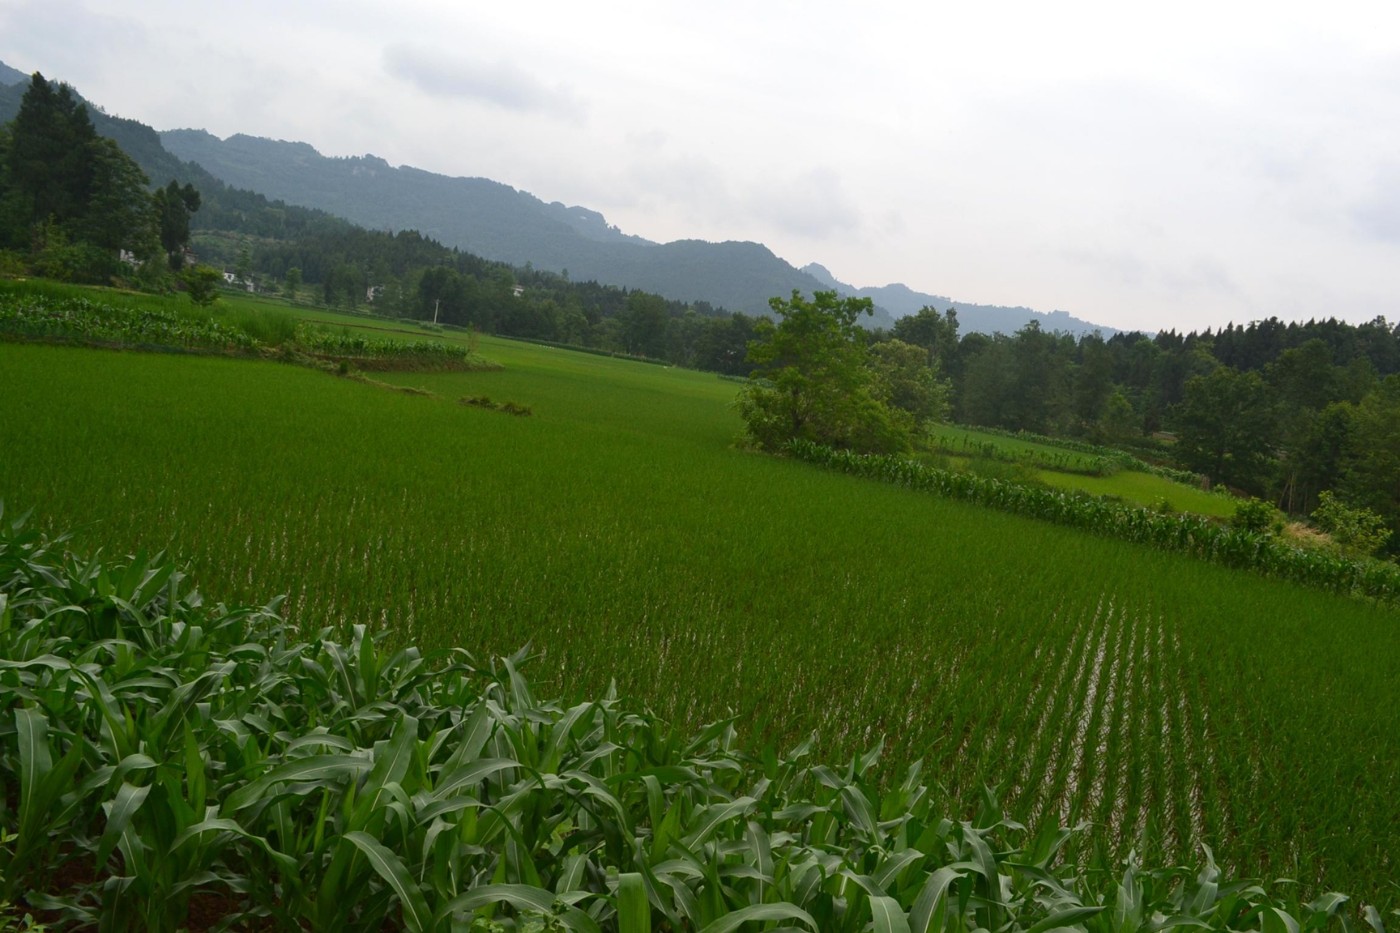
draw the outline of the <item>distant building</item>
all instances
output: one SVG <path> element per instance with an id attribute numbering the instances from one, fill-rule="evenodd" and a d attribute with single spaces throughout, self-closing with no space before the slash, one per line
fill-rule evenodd
<path id="1" fill-rule="evenodd" d="M 241 289 L 251 293 L 256 291 L 256 286 L 253 281 L 240 279 L 235 272 L 224 271 L 222 274 L 225 284 L 233 288 Z"/>
<path id="2" fill-rule="evenodd" d="M 514 297 L 519 298 L 523 296 L 524 288 L 523 286 L 517 284 L 512 287 Z"/>

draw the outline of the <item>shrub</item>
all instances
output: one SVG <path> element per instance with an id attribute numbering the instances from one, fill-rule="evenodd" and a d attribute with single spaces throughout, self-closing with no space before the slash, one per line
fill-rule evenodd
<path id="1" fill-rule="evenodd" d="M 222 279 L 222 274 L 211 266 L 197 265 L 186 270 L 183 275 L 183 280 L 190 298 L 195 305 L 205 307 L 212 305 L 218 298 L 217 288 Z"/>
<path id="2" fill-rule="evenodd" d="M 1346 505 L 1330 491 L 1323 491 L 1319 496 L 1319 504 L 1312 514 L 1313 519 L 1322 529 L 1330 534 L 1333 540 L 1345 553 L 1357 556 L 1368 556 L 1376 553 L 1391 538 L 1391 530 L 1387 528 L 1385 519 L 1370 509 Z"/>
<path id="3" fill-rule="evenodd" d="M 1265 502 L 1256 498 L 1250 498 L 1239 503 L 1236 507 L 1234 515 L 1231 521 L 1232 526 L 1248 532 L 1263 533 L 1270 531 L 1275 521 L 1275 511 L 1273 507 Z"/>

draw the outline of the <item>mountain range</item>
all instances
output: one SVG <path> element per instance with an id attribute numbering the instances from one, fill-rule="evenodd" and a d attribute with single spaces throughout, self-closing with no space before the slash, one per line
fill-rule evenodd
<path id="1" fill-rule="evenodd" d="M 916 291 L 902 284 L 860 288 L 839 281 L 820 263 L 797 269 L 760 243 L 731 241 L 717 243 L 691 239 L 660 243 L 624 233 L 594 209 L 547 201 L 491 179 L 444 176 L 407 166 L 396 167 L 373 155 L 345 158 L 326 157 L 308 143 L 273 140 L 241 134 L 221 139 L 199 128 L 157 132 L 136 121 L 110 117 L 96 106 L 92 115 L 97 132 L 115 139 L 157 184 L 173 178 L 200 186 L 211 179 L 277 200 L 339 216 L 373 230 L 415 230 L 442 243 L 493 260 L 568 274 L 571 279 L 646 290 L 680 301 L 706 303 L 733 311 L 767 313 L 769 297 L 833 288 L 843 295 L 871 298 L 877 309 L 868 326 L 889 328 L 895 320 L 929 305 L 941 310 L 956 307 L 962 331 L 1011 333 L 1034 319 L 1046 330 L 1083 334 L 1099 329 L 1106 336 L 1114 331 L 1058 311 L 1046 314 L 1026 308 L 973 304 Z M 0 122 L 13 118 L 27 76 L 0 62 Z"/>

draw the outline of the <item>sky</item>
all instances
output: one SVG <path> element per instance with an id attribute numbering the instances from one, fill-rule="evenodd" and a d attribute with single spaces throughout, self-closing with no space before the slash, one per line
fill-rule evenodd
<path id="1" fill-rule="evenodd" d="M 450 175 L 492 178 L 543 198 L 593 208 L 625 232 L 655 239 L 759 240 L 797 267 L 815 261 L 855 287 L 898 283 L 960 301 L 1059 310 L 1118 329 L 1201 329 L 1267 318 L 1400 319 L 1400 4 L 1379 2 L 1013 2 L 713 0 L 709 3 L 369 0 L 185 1 L 0 0 L 0 62 L 67 82 L 111 113 L 165 129 L 190 127 L 307 142 L 328 156 L 365 155 Z"/>

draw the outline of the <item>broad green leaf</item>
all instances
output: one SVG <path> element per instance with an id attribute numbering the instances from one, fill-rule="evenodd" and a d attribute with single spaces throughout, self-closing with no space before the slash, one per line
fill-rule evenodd
<path id="1" fill-rule="evenodd" d="M 1068 908 L 1053 913 L 1031 926 L 1026 933 L 1044 933 L 1048 931 L 1076 925 L 1089 918 L 1097 915 L 1105 910 L 1105 906 L 1085 906 L 1080 907 Z"/>
<path id="2" fill-rule="evenodd" d="M 546 890 L 525 885 L 496 883 L 478 886 L 464 894 L 458 896 L 438 911 L 437 920 L 457 913 L 474 910 L 481 907 L 501 903 L 507 903 L 518 909 L 527 909 L 547 914 L 552 913 L 556 896 Z"/>
<path id="3" fill-rule="evenodd" d="M 393 889 L 402 906 L 405 924 L 409 930 L 419 933 L 430 930 L 434 927 L 432 915 L 422 892 L 417 886 L 402 861 L 395 853 L 367 834 L 359 831 L 352 831 L 345 834 L 344 839 L 362 851 L 373 868 Z"/>
<path id="4" fill-rule="evenodd" d="M 933 872 L 922 888 L 913 905 L 909 916 L 912 933 L 927 933 L 931 929 L 941 929 L 943 925 L 941 918 L 946 914 L 948 890 L 952 884 L 963 876 L 962 872 L 945 865 Z"/>
<path id="5" fill-rule="evenodd" d="M 876 896 L 870 898 L 871 913 L 874 926 L 874 933 L 910 933 L 909 923 L 897 900 L 887 896 Z"/>
<path id="6" fill-rule="evenodd" d="M 699 933 L 732 933 L 749 921 L 758 922 L 781 920 L 797 920 L 812 930 L 818 930 L 817 922 L 805 911 L 795 905 L 787 903 L 751 905 L 718 918 L 703 928 Z"/>
<path id="7" fill-rule="evenodd" d="M 686 846 L 693 848 L 701 844 L 724 823 L 748 814 L 755 807 L 756 802 L 753 798 L 745 796 L 732 801 L 712 805 L 705 808 L 697 821 L 697 828 L 685 837 Z"/>
<path id="8" fill-rule="evenodd" d="M 15 710 L 15 722 L 18 745 L 20 792 L 19 823 L 22 835 L 33 828 L 41 816 L 38 805 L 42 797 L 42 789 L 52 767 L 52 757 L 47 738 L 47 720 L 39 710 L 26 707 Z"/>
<path id="9" fill-rule="evenodd" d="M 103 867 L 111 853 L 120 841 L 134 815 L 138 811 L 149 795 L 151 789 L 150 785 L 138 787 L 124 782 L 118 790 L 114 800 L 104 806 L 107 812 L 107 823 L 97 853 L 96 864 Z"/>
<path id="10" fill-rule="evenodd" d="M 624 873 L 619 876 L 617 892 L 618 933 L 650 933 L 651 929 L 650 909 L 643 877 L 637 873 Z"/>

